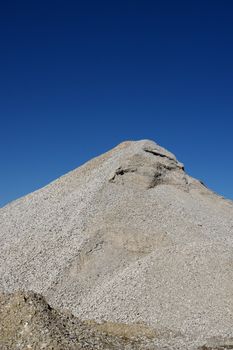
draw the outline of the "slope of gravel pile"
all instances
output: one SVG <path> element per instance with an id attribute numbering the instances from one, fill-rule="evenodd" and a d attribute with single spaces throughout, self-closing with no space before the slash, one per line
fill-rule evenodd
<path id="1" fill-rule="evenodd" d="M 231 201 L 227 201 L 210 191 L 200 182 L 187 175 L 182 164 L 178 162 L 175 156 L 151 141 L 144 140 L 135 142 L 125 142 L 109 152 L 89 162 L 55 181 L 42 189 L 11 203 L 0 210 L 0 287 L 3 292 L 10 292 L 17 290 L 33 290 L 44 295 L 52 306 L 67 309 L 82 319 L 94 319 L 99 322 L 104 320 L 119 323 L 146 323 L 158 331 L 173 334 L 174 346 L 178 346 L 178 337 L 183 337 L 187 350 L 191 346 L 188 339 L 203 345 L 206 339 L 230 339 L 233 335 L 233 206 Z M 220 160 L 216 161 L 216 166 L 220 166 Z"/>

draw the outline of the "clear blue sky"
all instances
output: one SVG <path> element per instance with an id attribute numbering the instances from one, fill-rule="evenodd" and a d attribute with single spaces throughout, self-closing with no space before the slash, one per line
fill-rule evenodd
<path id="1" fill-rule="evenodd" d="M 149 138 L 154 140 L 177 155 L 192 176 L 202 179 L 208 186 L 226 197 L 233 199 L 233 5 L 233 1 L 216 0 L 139 0 L 112 0 L 16 1 L 1 1 L 0 8 L 0 161 L 0 206 L 38 188 L 124 140 Z"/>

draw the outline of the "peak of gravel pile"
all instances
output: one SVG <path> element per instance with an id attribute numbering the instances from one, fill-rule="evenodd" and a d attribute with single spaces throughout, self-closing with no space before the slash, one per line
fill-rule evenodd
<path id="1" fill-rule="evenodd" d="M 134 142 L 125 142 L 100 157 L 96 158 L 39 190 L 11 203 L 0 210 L 0 287 L 3 292 L 12 292 L 16 290 L 31 290 L 43 294 L 52 306 L 69 310 L 83 320 L 93 319 L 99 322 L 105 321 L 125 324 L 144 323 L 161 333 L 171 335 L 164 337 L 163 347 L 169 341 L 171 348 L 181 348 L 192 349 L 213 339 L 232 339 L 233 330 L 233 205 L 208 189 L 199 181 L 186 174 L 183 166 L 174 155 L 151 141 L 143 140 Z"/>

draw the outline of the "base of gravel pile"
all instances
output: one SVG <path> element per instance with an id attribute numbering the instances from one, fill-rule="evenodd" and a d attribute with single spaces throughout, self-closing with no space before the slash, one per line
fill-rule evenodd
<path id="1" fill-rule="evenodd" d="M 41 295 L 31 292 L 18 292 L 11 294 L 2 294 L 0 297 L 0 312 L 1 316 L 0 323 L 0 350 L 27 349 L 46 349 L 50 350 L 79 349 L 139 349 L 152 346 L 153 340 L 157 335 L 154 331 L 145 325 L 128 325 L 109 323 L 98 324 L 93 321 L 81 321 L 70 313 L 62 313 L 50 307 Z"/>
<path id="2" fill-rule="evenodd" d="M 175 335 L 168 332 L 160 332 L 143 324 L 133 324 L 129 325 L 120 323 L 106 322 L 99 324 L 94 321 L 82 321 L 75 317 L 69 312 L 60 312 L 50 307 L 50 306 L 41 295 L 31 292 L 18 292 L 11 294 L 4 294 L 0 295 L 0 350 L 12 350 L 17 349 L 21 350 L 30 349 L 37 350 L 41 349 L 54 350 L 102 349 L 117 350 L 138 350 L 146 349 L 150 350 L 163 349 L 179 349 L 184 348 L 184 339 L 179 334 Z M 206 344 L 197 347 L 193 341 L 193 349 L 207 350 L 214 349 L 233 349 L 233 340 L 226 340 L 212 339 Z M 174 342 L 173 336 L 177 337 L 177 346 L 169 345 L 169 337 L 171 342 Z"/>

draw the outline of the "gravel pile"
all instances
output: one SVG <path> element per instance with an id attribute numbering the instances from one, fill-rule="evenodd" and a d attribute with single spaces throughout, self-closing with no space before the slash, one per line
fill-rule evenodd
<path id="1" fill-rule="evenodd" d="M 16 290 L 32 290 L 45 296 L 51 306 L 69 310 L 81 319 L 130 324 L 146 324 L 165 336 L 158 346 L 166 346 L 170 349 L 192 349 L 215 340 L 221 342 L 233 338 L 233 203 L 213 193 L 200 182 L 185 173 L 183 164 L 177 161 L 176 157 L 152 141 L 124 142 L 104 155 L 94 159 L 43 188 L 0 209 L 0 288 L 2 292 L 12 292 Z"/>

